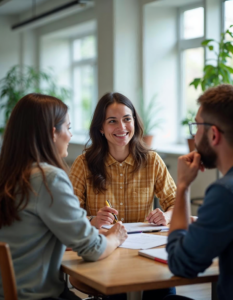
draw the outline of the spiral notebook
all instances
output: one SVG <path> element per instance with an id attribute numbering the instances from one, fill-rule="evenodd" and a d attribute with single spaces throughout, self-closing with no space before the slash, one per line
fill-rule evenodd
<path id="1" fill-rule="evenodd" d="M 168 255 L 165 248 L 158 248 L 160 249 L 155 249 L 141 250 L 137 253 L 140 255 L 154 260 L 163 263 L 167 264 L 168 256 Z"/>

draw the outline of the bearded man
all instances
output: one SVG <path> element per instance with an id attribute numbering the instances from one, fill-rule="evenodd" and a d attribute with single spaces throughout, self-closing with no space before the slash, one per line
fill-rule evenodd
<path id="1" fill-rule="evenodd" d="M 182 156 L 178 159 L 178 168 L 177 191 L 176 200 L 170 227 L 167 247 L 169 268 L 175 275 L 192 278 L 196 276 L 210 266 L 215 257 L 219 257 L 219 261 L 220 273 L 218 283 L 218 297 L 222 300 L 226 300 L 233 299 L 233 291 L 232 287 L 233 279 L 233 86 L 229 85 L 222 85 L 210 89 L 198 98 L 198 102 L 200 106 L 196 116 L 195 123 L 190 124 L 190 129 L 191 133 L 195 138 L 196 151 L 192 152 L 188 155 Z M 204 168 L 217 168 L 223 176 L 208 187 L 206 191 L 203 205 L 199 208 L 197 221 L 189 225 L 189 215 L 188 190 L 190 185 L 197 175 L 199 170 L 204 171 Z M 171 296 L 165 299 L 179 299 L 180 296 Z"/>

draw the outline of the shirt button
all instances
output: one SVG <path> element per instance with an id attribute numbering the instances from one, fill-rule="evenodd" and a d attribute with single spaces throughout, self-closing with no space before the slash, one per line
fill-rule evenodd
<path id="1" fill-rule="evenodd" d="M 124 221 L 124 218 L 121 218 L 121 221 Z"/>
<path id="2" fill-rule="evenodd" d="M 123 176 L 123 174 L 120 174 L 120 176 Z"/>
<path id="3" fill-rule="evenodd" d="M 119 165 L 122 166 L 122 164 Z"/>
<path id="4" fill-rule="evenodd" d="M 120 205 L 123 205 L 123 203 L 120 203 Z"/>
<path id="5" fill-rule="evenodd" d="M 119 188 L 122 189 L 122 187 Z"/>

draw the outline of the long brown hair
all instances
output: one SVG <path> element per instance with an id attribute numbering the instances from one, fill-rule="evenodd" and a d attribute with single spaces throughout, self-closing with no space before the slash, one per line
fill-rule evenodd
<path id="1" fill-rule="evenodd" d="M 58 133 L 61 129 L 61 125 L 64 123 L 68 108 L 62 101 L 54 97 L 40 94 L 28 94 L 18 101 L 12 112 L 5 131 L 3 139 L 3 143 L 0 155 L 0 228 L 3 226 L 9 226 L 16 220 L 20 220 L 19 211 L 27 206 L 29 199 L 29 193 L 33 191 L 30 182 L 30 176 L 32 167 L 32 163 L 36 163 L 42 174 L 44 182 L 47 188 L 45 176 L 42 168 L 39 163 L 44 162 L 62 169 L 66 171 L 66 167 L 58 153 L 58 151 L 53 141 L 53 128 L 55 127 Z M 20 196 L 19 200 L 16 204 L 16 196 Z"/>
<path id="2" fill-rule="evenodd" d="M 104 162 L 108 154 L 108 143 L 106 137 L 101 135 L 100 131 L 105 120 L 106 116 L 106 111 L 109 106 L 114 103 L 122 104 L 130 108 L 132 112 L 132 116 L 134 117 L 135 131 L 134 135 L 130 141 L 129 148 L 130 152 L 134 159 L 134 172 L 138 171 L 147 161 L 148 148 L 147 148 L 142 139 L 143 133 L 143 124 L 132 103 L 127 97 L 119 93 L 107 93 L 100 99 L 96 107 L 90 127 L 90 139 L 85 146 L 84 152 L 88 167 L 91 174 L 90 180 L 91 180 L 93 187 L 96 192 L 102 192 L 106 190 L 106 183 L 107 175 Z M 89 146 L 90 141 L 91 145 Z"/>

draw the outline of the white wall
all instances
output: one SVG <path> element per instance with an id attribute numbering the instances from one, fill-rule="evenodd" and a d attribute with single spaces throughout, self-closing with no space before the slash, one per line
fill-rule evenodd
<path id="1" fill-rule="evenodd" d="M 97 60 L 98 68 L 98 98 L 99 98 L 108 92 L 112 92 L 114 89 L 114 44 L 114 27 L 113 23 L 114 17 L 114 5 L 113 0 L 95 0 L 95 14 L 97 22 L 98 57 L 98 62 Z"/>
<path id="2" fill-rule="evenodd" d="M 142 88 L 141 71 L 142 73 L 142 36 L 141 32 L 142 24 L 142 16 L 140 0 L 132 0 L 124 1 L 115 0 L 114 3 L 114 90 L 126 95 L 134 104 L 137 107 L 139 107 L 139 99 L 140 95 L 139 93 Z"/>
<path id="3" fill-rule="evenodd" d="M 156 98 L 163 108 L 159 118 L 161 117 L 164 121 L 162 124 L 162 130 L 156 132 L 156 140 L 160 141 L 161 139 L 165 142 L 176 142 L 177 138 L 177 129 L 176 125 L 177 121 L 177 90 L 178 80 L 177 76 L 178 72 L 177 59 L 177 8 L 161 7 L 154 7 L 149 4 L 144 6 L 144 40 L 143 63 L 144 67 L 143 71 L 144 77 L 144 96 L 146 101 L 150 101 L 153 96 L 157 94 Z"/>

